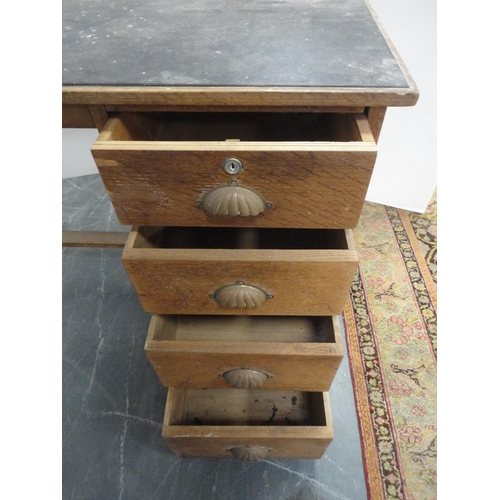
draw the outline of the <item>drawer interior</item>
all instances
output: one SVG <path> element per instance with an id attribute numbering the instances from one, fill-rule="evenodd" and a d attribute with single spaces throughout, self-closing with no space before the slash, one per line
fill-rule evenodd
<path id="1" fill-rule="evenodd" d="M 167 417 L 167 425 L 207 425 L 230 426 L 326 426 L 323 392 L 274 391 L 260 391 L 240 389 L 170 389 L 170 413 Z"/>
<path id="2" fill-rule="evenodd" d="M 332 317 L 299 317 L 267 316 L 263 317 L 253 316 L 227 316 L 155 315 L 155 322 L 152 326 L 152 333 L 149 340 L 158 341 L 173 341 L 240 342 L 306 343 L 335 343 L 335 338 Z"/>
<path id="3" fill-rule="evenodd" d="M 260 249 L 269 250 L 273 249 L 282 250 L 348 250 L 349 246 L 345 230 L 317 229 L 255 228 L 233 228 L 219 227 L 215 228 L 201 227 L 154 227 L 140 226 L 134 244 L 134 248 L 171 248 L 214 249 Z"/>
<path id="4" fill-rule="evenodd" d="M 211 112 L 169 112 L 167 113 L 121 113 L 114 116 L 114 122 L 106 141 L 217 141 L 236 140 L 248 142 L 301 142 L 305 141 L 338 142 L 363 141 L 356 119 L 362 115 L 349 113 L 299 113 Z"/>

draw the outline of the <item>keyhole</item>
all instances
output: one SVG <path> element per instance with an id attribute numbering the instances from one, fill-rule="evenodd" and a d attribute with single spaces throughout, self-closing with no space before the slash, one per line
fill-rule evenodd
<path id="1" fill-rule="evenodd" d="M 240 160 L 239 160 L 235 158 L 227 158 L 223 163 L 223 168 L 225 172 L 231 175 L 239 174 L 242 170 L 243 166 Z"/>

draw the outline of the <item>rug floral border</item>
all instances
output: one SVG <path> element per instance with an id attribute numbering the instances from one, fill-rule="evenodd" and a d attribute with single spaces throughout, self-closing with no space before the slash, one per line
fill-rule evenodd
<path id="1" fill-rule="evenodd" d="M 354 279 L 349 300 L 344 312 L 344 323 L 359 424 L 368 494 L 370 499 L 385 499 L 432 500 L 436 495 L 436 439 L 437 426 L 435 413 L 437 336 L 436 264 L 437 260 L 436 201 L 434 197 L 426 214 L 420 215 L 379 205 L 367 203 L 355 235 L 361 259 L 360 268 Z M 388 268 L 392 260 L 396 269 L 377 273 L 377 269 Z"/>

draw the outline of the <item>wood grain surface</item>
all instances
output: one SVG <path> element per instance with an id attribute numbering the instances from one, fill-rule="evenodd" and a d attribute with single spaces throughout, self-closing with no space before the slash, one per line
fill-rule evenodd
<path id="1" fill-rule="evenodd" d="M 231 388 L 222 375 L 229 370 L 247 368 L 264 372 L 270 376 L 263 384 L 255 389 L 274 390 L 328 391 L 343 357 L 339 319 L 335 317 L 307 317 L 183 316 L 165 316 L 153 315 L 145 346 L 145 352 L 163 385 L 167 387 L 194 387 Z"/>
<path id="2" fill-rule="evenodd" d="M 93 155 L 120 222 L 126 225 L 280 227 L 353 228 L 357 225 L 376 159 L 377 148 L 365 116 L 361 114 L 334 115 L 330 116 L 316 115 L 284 116 L 240 115 L 232 121 L 224 114 L 193 115 L 156 117 L 147 115 L 117 117 L 110 120 L 92 148 Z M 204 194 L 212 188 L 226 185 L 230 182 L 255 190 L 273 206 L 257 216 L 245 217 L 212 215 L 197 206 Z M 239 175 L 229 175 L 221 168 L 225 159 L 237 157 L 244 165 Z M 225 139 L 241 139 L 233 142 Z"/>
<path id="3" fill-rule="evenodd" d="M 226 229 L 219 233 L 219 239 L 207 237 L 214 234 L 213 229 L 207 231 L 207 235 L 203 235 L 203 228 L 160 229 L 156 236 L 168 240 L 169 232 L 179 233 L 172 248 L 144 248 L 141 241 L 146 240 L 151 247 L 157 244 L 144 237 L 145 228 L 134 228 L 131 232 L 122 256 L 122 261 L 141 302 L 147 312 L 163 314 L 208 314 L 225 315 L 240 314 L 257 315 L 328 316 L 341 314 L 358 264 L 358 254 L 353 245 L 351 230 L 310 232 L 298 233 L 294 230 L 271 230 L 266 236 L 266 230 L 255 229 L 263 235 L 258 239 L 262 242 L 269 238 L 271 246 L 282 241 L 285 248 L 249 248 L 219 248 L 225 241 Z M 213 297 L 219 287 L 242 281 L 260 287 L 273 297 L 254 309 L 237 309 L 221 307 Z M 193 241 L 200 243 L 198 248 L 188 248 Z M 181 245 L 183 234 L 187 235 L 186 246 Z M 316 245 L 316 248 L 300 249 L 304 245 Z M 297 249 L 289 249 L 292 244 L 297 245 Z"/>
<path id="4" fill-rule="evenodd" d="M 128 236 L 128 232 L 87 231 L 62 231 L 62 247 L 82 247 L 105 248 L 123 248 L 127 240 Z"/>

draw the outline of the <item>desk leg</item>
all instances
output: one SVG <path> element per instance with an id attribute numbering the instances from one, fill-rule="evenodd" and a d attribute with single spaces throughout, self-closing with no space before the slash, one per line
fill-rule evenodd
<path id="1" fill-rule="evenodd" d="M 108 114 L 104 106 L 94 105 L 90 105 L 89 108 L 91 114 L 98 132 L 102 132 L 101 131 L 108 119 Z"/>
<path id="2" fill-rule="evenodd" d="M 365 111 L 372 133 L 376 142 L 378 141 L 380 134 L 386 111 L 387 107 L 366 107 Z"/>

